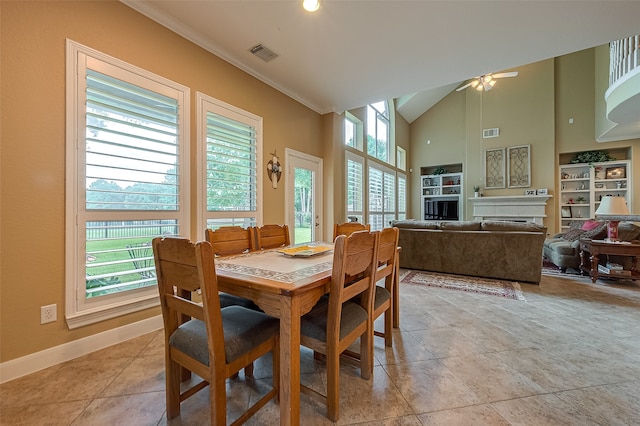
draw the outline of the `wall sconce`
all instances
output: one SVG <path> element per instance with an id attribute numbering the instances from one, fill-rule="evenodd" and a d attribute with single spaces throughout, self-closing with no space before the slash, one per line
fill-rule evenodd
<path id="1" fill-rule="evenodd" d="M 272 153 L 272 160 L 269 161 L 267 165 L 267 170 L 268 176 L 272 183 L 273 188 L 275 189 L 277 188 L 277 184 L 281 177 L 282 172 L 282 168 L 279 162 L 278 158 L 276 154 L 277 151 L 274 150 L 274 153 Z"/>

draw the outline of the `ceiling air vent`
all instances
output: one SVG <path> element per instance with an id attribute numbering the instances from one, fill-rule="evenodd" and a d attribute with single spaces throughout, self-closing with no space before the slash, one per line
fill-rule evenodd
<path id="1" fill-rule="evenodd" d="M 499 135 L 499 128 L 492 128 L 490 129 L 483 129 L 483 138 L 489 138 L 498 137 Z"/>
<path id="2" fill-rule="evenodd" d="M 258 44 L 250 49 L 250 52 L 264 61 L 268 62 L 278 57 L 278 55 L 272 51 L 261 44 Z"/>

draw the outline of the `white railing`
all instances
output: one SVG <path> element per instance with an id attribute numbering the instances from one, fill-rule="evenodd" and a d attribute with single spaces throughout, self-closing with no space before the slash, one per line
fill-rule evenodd
<path id="1" fill-rule="evenodd" d="M 610 87 L 627 74 L 635 69 L 640 67 L 640 35 L 630 37 L 613 42 L 610 43 L 610 64 L 609 85 Z"/>

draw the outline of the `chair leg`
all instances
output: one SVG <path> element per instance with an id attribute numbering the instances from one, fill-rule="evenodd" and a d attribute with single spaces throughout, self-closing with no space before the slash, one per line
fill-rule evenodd
<path id="1" fill-rule="evenodd" d="M 226 425 L 226 380 L 215 380 L 215 383 L 210 383 L 210 421 L 211 425 Z"/>
<path id="2" fill-rule="evenodd" d="M 339 354 L 334 351 L 328 351 L 333 353 L 327 353 L 327 394 L 326 398 L 327 404 L 327 417 L 334 422 L 338 421 L 339 417 L 339 379 L 340 369 Z"/>
<path id="3" fill-rule="evenodd" d="M 392 329 L 393 327 L 393 303 L 390 303 L 390 308 L 385 311 L 384 316 L 384 331 L 385 347 L 392 347 L 393 333 Z"/>
<path id="4" fill-rule="evenodd" d="M 254 365 L 252 361 L 251 363 L 250 363 L 244 367 L 245 377 L 246 378 L 252 378 L 254 377 L 253 372 L 254 374 Z"/>
<path id="5" fill-rule="evenodd" d="M 360 363 L 361 377 L 366 380 L 370 379 L 373 373 L 373 337 L 374 333 L 373 328 L 373 322 L 371 318 L 369 321 L 369 327 L 367 331 L 360 337 Z"/>
<path id="6" fill-rule="evenodd" d="M 182 371 L 182 367 L 169 359 L 167 359 L 166 364 L 166 401 L 167 419 L 171 419 L 180 415 L 180 387 Z M 164 356 L 168 357 L 169 353 Z"/>
<path id="7" fill-rule="evenodd" d="M 393 313 L 393 328 L 399 328 L 399 300 L 400 272 L 399 263 L 396 258 L 395 266 L 396 264 L 396 269 L 394 275 L 394 283 L 392 295 Z"/>

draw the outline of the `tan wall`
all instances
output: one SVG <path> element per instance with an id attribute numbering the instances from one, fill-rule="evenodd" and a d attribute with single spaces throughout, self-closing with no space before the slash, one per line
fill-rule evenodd
<path id="1" fill-rule="evenodd" d="M 191 145 L 194 152 L 196 145 L 195 93 L 199 91 L 264 117 L 264 153 L 276 150 L 283 156 L 285 146 L 323 158 L 323 120 L 321 116 L 247 74 L 116 1 L 80 2 L 3 2 L 1 6 L 1 136 L 2 150 L 0 178 L 2 202 L 1 206 L 0 335 L 0 363 L 159 314 L 159 309 L 153 309 L 69 331 L 63 319 L 65 288 L 64 278 L 65 210 L 65 38 L 70 39 L 185 85 L 191 88 Z M 264 222 L 284 222 L 284 184 L 275 189 L 265 184 L 265 193 L 270 197 L 269 208 L 264 211 Z M 58 304 L 58 322 L 40 325 L 40 305 Z M 195 193 L 192 216 L 195 221 Z M 195 175 L 191 185 L 195 189 Z"/>
<path id="2" fill-rule="evenodd" d="M 604 78 L 600 75 L 605 67 L 595 65 L 595 48 L 516 68 L 519 73 L 518 77 L 499 80 L 489 93 L 470 90 L 452 93 L 411 124 L 412 155 L 411 160 L 413 189 L 411 193 L 412 202 L 411 217 L 420 216 L 420 188 L 419 175 L 420 167 L 442 164 L 463 163 L 466 199 L 475 185 L 483 185 L 483 151 L 489 148 L 531 144 L 532 189 L 547 188 L 554 197 L 547 203 L 545 224 L 552 235 L 558 229 L 557 206 L 558 183 L 557 168 L 560 156 L 564 160 L 573 157 L 569 153 L 592 150 L 612 150 L 617 158 L 634 158 L 633 188 L 638 187 L 640 175 L 640 153 L 633 154 L 638 148 L 637 140 L 602 143 L 594 141 L 596 108 L 603 109 L 597 102 L 604 103 L 604 90 L 596 91 L 596 70 L 598 79 Z M 524 188 L 483 190 L 485 196 L 524 194 Z M 500 127 L 500 137 L 482 140 L 481 129 Z M 632 212 L 640 212 L 640 194 L 635 194 Z M 465 219 L 472 219 L 472 209 L 468 200 L 465 204 Z M 573 124 L 569 124 L 569 118 L 573 118 Z"/>
<path id="3" fill-rule="evenodd" d="M 603 49 L 608 49 L 607 45 L 593 49 L 589 49 L 556 58 L 556 151 L 561 162 L 566 163 L 567 159 L 573 157 L 565 153 L 596 150 L 607 150 L 617 159 L 632 159 L 632 187 L 633 204 L 630 208 L 633 214 L 640 212 L 640 193 L 634 190 L 640 187 L 640 139 L 600 143 L 595 140 L 597 129 L 604 120 L 600 115 L 606 111 L 604 93 L 608 87 L 608 54 L 603 54 Z M 555 193 L 559 192 L 559 182 L 556 175 Z M 574 118 L 574 123 L 569 125 L 569 118 Z"/>

